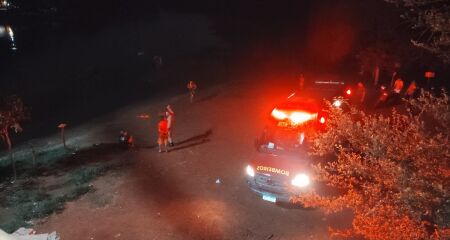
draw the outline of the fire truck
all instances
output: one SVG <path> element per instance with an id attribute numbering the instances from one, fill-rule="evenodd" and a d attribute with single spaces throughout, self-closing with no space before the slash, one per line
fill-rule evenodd
<path id="1" fill-rule="evenodd" d="M 255 142 L 257 152 L 249 161 L 245 170 L 247 177 L 247 183 L 250 189 L 256 193 L 264 200 L 275 203 L 284 202 L 290 202 L 292 197 L 300 195 L 309 191 L 314 188 L 317 190 L 317 187 L 311 179 L 311 171 L 310 167 L 313 160 L 307 153 L 308 149 L 308 142 L 306 140 L 310 134 L 323 131 L 327 120 L 327 115 L 322 109 L 324 107 L 321 100 L 300 96 L 294 92 L 284 101 L 276 105 L 270 112 L 266 126 Z M 342 98 L 334 98 L 332 101 L 332 107 L 341 107 L 342 103 Z"/>

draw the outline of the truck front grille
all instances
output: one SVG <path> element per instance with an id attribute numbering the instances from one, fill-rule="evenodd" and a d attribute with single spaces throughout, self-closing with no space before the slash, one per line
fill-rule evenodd
<path id="1" fill-rule="evenodd" d="M 289 183 L 288 178 L 269 174 L 261 173 L 256 172 L 255 175 L 254 180 L 257 187 L 262 190 L 274 193 L 281 194 L 285 194 L 289 192 Z"/>

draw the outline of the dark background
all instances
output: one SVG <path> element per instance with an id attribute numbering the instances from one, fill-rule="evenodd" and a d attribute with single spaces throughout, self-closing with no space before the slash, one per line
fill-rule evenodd
<path id="1" fill-rule="evenodd" d="M 21 141 L 57 131 L 56 126 L 59 122 L 67 122 L 72 126 L 140 99 L 184 92 L 187 79 L 195 79 L 202 87 L 226 81 L 234 76 L 254 71 L 291 72 L 293 77 L 302 72 L 322 72 L 353 76 L 357 77 L 359 66 L 355 56 L 362 49 L 373 46 L 402 57 L 402 73 L 407 81 L 413 79 L 422 80 L 423 71 L 431 69 L 438 73 L 438 81 L 444 79 L 448 69 L 432 56 L 410 45 L 409 39 L 418 34 L 409 30 L 410 24 L 399 18 L 402 11 L 380 0 L 362 1 L 353 0 L 299 1 L 239 0 L 223 1 L 179 1 L 147 1 L 139 0 L 123 1 L 113 0 L 107 1 L 17 0 L 12 3 L 18 8 L 0 12 L 0 24 L 13 26 L 18 50 L 11 51 L 8 39 L 0 38 L 0 95 L 16 94 L 22 97 L 31 110 L 32 119 L 25 126 L 26 131 L 15 140 Z M 165 43 L 157 42 L 147 29 L 153 24 L 167 14 L 202 16 L 208 22 L 210 34 L 222 40 L 223 44 L 203 47 L 190 51 L 188 47 L 182 48 L 184 36 L 167 38 Z M 151 62 L 154 55 L 162 56 L 164 65 L 161 69 L 155 69 Z M 389 79 L 389 73 L 382 73 L 382 79 Z M 174 32 L 183 31 L 177 28 L 169 30 Z"/>

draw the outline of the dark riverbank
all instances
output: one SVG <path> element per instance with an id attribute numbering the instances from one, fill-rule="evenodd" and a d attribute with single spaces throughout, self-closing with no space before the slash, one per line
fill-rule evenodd
<path id="1" fill-rule="evenodd" d="M 30 41 L 31 45 L 48 40 L 41 48 L 25 46 L 25 41 L 17 41 L 18 51 L 3 57 L 1 89 L 1 95 L 14 93 L 22 97 L 31 110 L 32 120 L 25 124 L 25 132 L 16 138 L 15 142 L 55 132 L 58 122 L 66 122 L 73 126 L 122 106 L 141 99 L 155 97 L 162 94 L 174 94 L 182 92 L 188 79 L 195 79 L 204 87 L 214 83 L 216 74 L 224 75 L 226 70 L 228 55 L 225 51 L 225 44 L 209 30 L 211 24 L 206 17 L 192 14 L 173 14 L 165 12 L 159 12 L 148 19 L 147 17 L 139 21 L 132 21 L 106 25 L 97 31 L 73 32 L 60 30 Z M 162 57 L 163 65 L 157 69 L 152 63 L 152 58 L 157 55 Z M 17 30 L 16 39 L 24 36 Z M 36 29 L 30 29 L 35 33 L 41 33 Z M 29 28 L 25 33 L 30 34 Z"/>
<path id="2" fill-rule="evenodd" d="M 142 99 L 184 92 L 186 82 L 190 79 L 197 81 L 201 87 L 233 79 L 233 76 L 263 71 L 269 74 L 285 73 L 294 81 L 299 73 L 310 71 L 325 73 L 332 72 L 344 75 L 355 75 L 360 70 L 355 54 L 362 48 L 373 43 L 378 35 L 393 29 L 376 28 L 384 25 L 385 21 L 398 18 L 398 12 L 379 1 L 364 2 L 358 1 L 285 1 L 276 3 L 264 0 L 254 1 L 149 1 L 97 1 L 89 4 L 54 0 L 50 1 L 23 1 L 24 7 L 9 14 L 0 15 L 0 24 L 13 28 L 17 50 L 10 50 L 11 41 L 6 37 L 0 38 L 0 95 L 16 94 L 22 97 L 31 109 L 32 120 L 25 124 L 25 131 L 19 136 L 13 136 L 15 143 L 57 132 L 56 125 L 61 122 L 67 122 L 71 127 L 120 107 Z M 409 71 L 407 80 L 420 77 L 427 67 L 424 55 L 414 55 L 415 59 L 405 66 L 405 71 Z M 397 30 L 394 45 L 407 44 L 410 36 Z M 163 66 L 157 70 L 151 63 L 154 55 L 163 57 Z M 383 9 L 383 19 L 372 9 Z M 382 78 L 391 78 L 387 72 Z M 437 73 L 446 72 L 437 68 Z M 393 41 L 393 39 L 380 39 L 384 41 Z"/>

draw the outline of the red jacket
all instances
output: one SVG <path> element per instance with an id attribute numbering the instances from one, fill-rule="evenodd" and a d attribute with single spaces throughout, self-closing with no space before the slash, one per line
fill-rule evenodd
<path id="1" fill-rule="evenodd" d="M 168 121 L 165 119 L 161 120 L 158 124 L 158 129 L 159 133 L 168 133 Z"/>

